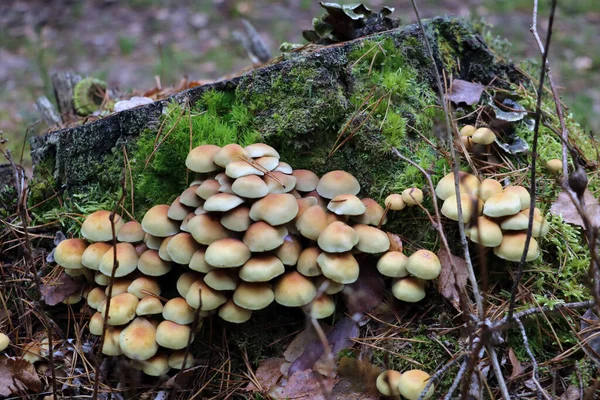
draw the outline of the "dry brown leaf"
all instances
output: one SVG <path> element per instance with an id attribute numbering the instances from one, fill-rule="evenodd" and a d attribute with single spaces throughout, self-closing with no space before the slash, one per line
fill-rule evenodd
<path id="1" fill-rule="evenodd" d="M 310 326 L 299 333 L 290 343 L 284 352 L 284 357 L 287 362 L 292 362 L 302 355 L 308 343 L 318 339 L 315 329 L 311 326 Z M 331 327 L 321 324 L 322 329 L 327 333 Z"/>
<path id="2" fill-rule="evenodd" d="M 365 313 L 370 311 L 382 302 L 385 289 L 385 282 L 381 274 L 379 274 L 374 265 L 361 265 L 359 277 L 354 283 L 346 285 L 342 292 L 344 296 L 347 309 L 349 315 L 353 315 L 356 313 Z"/>
<path id="3" fill-rule="evenodd" d="M 582 348 L 588 357 L 600 367 L 600 340 L 599 331 L 600 325 L 598 316 L 595 313 L 593 308 L 591 308 L 586 311 L 582 317 L 580 325 L 581 325 L 581 330 L 579 334 L 582 339 Z"/>
<path id="4" fill-rule="evenodd" d="M 575 206 L 566 192 L 560 192 L 557 199 L 550 208 L 550 214 L 562 216 L 563 220 L 568 223 L 584 227 L 583 221 Z M 600 206 L 597 199 L 592 194 L 587 188 L 584 193 L 584 209 L 593 227 L 597 227 L 600 226 Z"/>
<path id="5" fill-rule="evenodd" d="M 438 292 L 441 294 L 453 304 L 455 308 L 460 311 L 460 300 L 459 291 L 464 289 L 467 283 L 468 276 L 467 267 L 465 260 L 461 258 L 448 253 L 445 249 L 441 249 L 437 254 L 441 264 L 441 272 L 438 278 Z M 452 260 L 456 268 L 456 272 L 452 265 Z"/>
<path id="6" fill-rule="evenodd" d="M 0 356 L 0 397 L 7 397 L 14 393 L 15 394 L 22 391 L 28 392 L 39 393 L 42 389 L 42 383 L 37 374 L 34 366 L 27 361 L 18 359 L 13 359 L 2 356 Z"/>
<path id="7" fill-rule="evenodd" d="M 330 397 L 325 395 L 331 392 L 338 380 L 335 378 L 324 377 L 317 373 L 310 370 L 296 372 L 283 384 L 269 391 L 269 395 L 273 398 L 278 399 L 303 399 L 324 400 Z"/>
<path id="8" fill-rule="evenodd" d="M 583 393 L 581 393 L 579 388 L 575 387 L 577 386 L 570 385 L 566 390 L 560 397 L 559 400 L 577 400 L 583 398 L 584 398 Z"/>
<path id="9" fill-rule="evenodd" d="M 44 302 L 48 305 L 53 306 L 68 298 L 82 288 L 82 284 L 64 273 L 63 273 L 56 279 L 42 284 L 41 289 Z"/>
<path id="10" fill-rule="evenodd" d="M 465 103 L 468 105 L 472 105 L 478 103 L 480 99 L 484 89 L 483 85 L 462 80 L 458 79 L 452 80 L 451 91 L 446 95 L 454 104 Z"/>
<path id="11" fill-rule="evenodd" d="M 511 374 L 508 379 L 509 381 L 521 375 L 523 369 L 512 348 L 509 348 L 508 354 L 510 362 L 512 366 L 512 370 Z"/>
<path id="12" fill-rule="evenodd" d="M 403 243 L 400 237 L 396 234 L 390 233 L 391 232 L 386 232 L 390 242 L 390 246 L 389 251 L 392 251 L 403 252 Z"/>
<path id="13" fill-rule="evenodd" d="M 259 365 L 255 373 L 256 378 L 260 387 L 258 387 L 251 381 L 246 388 L 247 391 L 266 393 L 277 384 L 282 375 L 281 370 L 281 366 L 287 361 L 283 358 L 269 358 L 259 362 Z"/>

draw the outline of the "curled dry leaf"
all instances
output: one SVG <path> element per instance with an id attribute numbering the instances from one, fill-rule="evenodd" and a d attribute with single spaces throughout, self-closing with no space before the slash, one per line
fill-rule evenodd
<path id="1" fill-rule="evenodd" d="M 563 220 L 568 223 L 584 227 L 584 223 L 575 206 L 566 192 L 560 192 L 557 199 L 550 208 L 550 214 L 562 216 Z M 586 189 L 583 196 L 584 202 L 584 209 L 593 227 L 597 227 L 600 226 L 600 206 L 597 199 L 592 194 L 589 190 Z M 575 200 L 577 197 L 574 194 Z"/>
<path id="2" fill-rule="evenodd" d="M 390 242 L 390 246 L 389 251 L 392 251 L 403 252 L 403 244 L 401 238 L 396 234 L 388 232 L 386 232 Z"/>
<path id="3" fill-rule="evenodd" d="M 468 105 L 472 105 L 478 103 L 480 99 L 484 89 L 483 85 L 462 80 L 456 79 L 452 81 L 450 93 L 447 94 L 448 99 L 455 103 L 455 104 L 464 103 Z"/>
<path id="4" fill-rule="evenodd" d="M 523 369 L 513 349 L 509 348 L 508 354 L 510 362 L 512 366 L 512 371 L 508 379 L 510 381 L 518 377 L 522 373 Z"/>
<path id="5" fill-rule="evenodd" d="M 57 279 L 42 283 L 41 290 L 44 302 L 48 305 L 53 306 L 61 302 L 77 292 L 82 289 L 82 284 L 71 277 L 63 273 Z"/>
<path id="6" fill-rule="evenodd" d="M 18 359 L 13 359 L 2 356 L 0 359 L 0 397 L 4 398 L 20 392 L 28 392 L 39 393 L 42 389 L 42 383 L 38 376 L 34 366 L 27 361 Z"/>
<path id="7" fill-rule="evenodd" d="M 465 260 L 461 258 L 448 253 L 445 249 L 441 249 L 437 255 L 441 264 L 441 272 L 438 278 L 438 292 L 451 302 L 456 309 L 460 311 L 460 291 L 462 291 L 466 285 L 468 276 L 467 267 Z M 453 261 L 456 268 L 456 271 L 452 265 Z"/>
<path id="8" fill-rule="evenodd" d="M 266 393 L 277 384 L 282 375 L 281 370 L 281 366 L 287 361 L 283 358 L 269 358 L 259 362 L 259 365 L 254 375 L 255 375 L 257 382 L 251 381 L 246 388 L 247 391 Z"/>

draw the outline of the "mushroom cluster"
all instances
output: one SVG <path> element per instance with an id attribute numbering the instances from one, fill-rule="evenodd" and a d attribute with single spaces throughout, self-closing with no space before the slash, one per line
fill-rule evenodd
<path id="1" fill-rule="evenodd" d="M 521 186 L 513 185 L 503 187 L 501 183 L 493 179 L 487 179 L 480 181 L 478 177 L 465 172 L 459 172 L 459 187 L 462 216 L 462 221 L 469 224 L 465 232 L 466 236 L 472 241 L 486 247 L 492 247 L 496 256 L 509 261 L 520 261 L 524 249 L 529 220 L 531 198 L 527 189 Z M 455 182 L 454 173 L 450 173 L 441 179 L 438 183 L 435 190 L 437 197 L 444 201 L 441 210 L 442 214 L 451 220 L 458 221 L 459 217 L 459 211 L 457 198 L 455 194 Z M 550 228 L 547 221 L 539 209 L 535 207 L 532 225 L 532 235 L 525 261 L 532 261 L 540 255 L 540 249 L 536 239 L 547 234 Z"/>
<path id="2" fill-rule="evenodd" d="M 415 400 L 419 399 L 421 394 L 428 384 L 431 377 L 427 372 L 416 369 L 401 372 L 394 370 L 387 370 L 382 372 L 378 377 L 376 381 L 376 387 L 382 395 L 396 398 L 401 395 L 408 400 Z M 432 383 L 423 398 L 426 399 L 432 397 L 434 393 L 434 386 Z"/>
<path id="3" fill-rule="evenodd" d="M 470 152 L 480 152 L 480 150 L 485 150 L 496 140 L 496 136 L 494 132 L 490 129 L 486 127 L 477 128 L 471 125 L 464 125 L 460 130 L 460 138 L 463 144 L 465 149 Z"/>

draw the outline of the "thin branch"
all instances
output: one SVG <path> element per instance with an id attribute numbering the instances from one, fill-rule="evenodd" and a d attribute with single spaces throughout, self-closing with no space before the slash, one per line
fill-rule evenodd
<path id="1" fill-rule="evenodd" d="M 519 327 L 524 346 L 527 353 L 531 360 L 532 364 L 532 379 L 538 391 L 538 395 L 542 396 L 547 400 L 551 400 L 550 396 L 546 392 L 541 386 L 538 379 L 538 366 L 537 362 L 529 345 L 528 338 L 523 324 L 519 318 L 515 317 L 515 321 Z"/>
<path id="2" fill-rule="evenodd" d="M 494 370 L 500 391 L 505 400 L 510 400 L 511 398 L 502 373 L 497 354 L 493 345 L 489 344 L 486 347 L 492 366 Z"/>

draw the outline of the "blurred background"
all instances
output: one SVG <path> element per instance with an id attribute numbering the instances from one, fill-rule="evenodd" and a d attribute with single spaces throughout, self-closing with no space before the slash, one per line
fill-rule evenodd
<path id="1" fill-rule="evenodd" d="M 57 71 L 71 71 L 105 80 L 112 87 L 124 92 L 134 88 L 142 92 L 155 87 L 157 75 L 164 86 L 175 85 L 185 76 L 192 80 L 213 80 L 225 76 L 232 76 L 251 64 L 241 45 L 234 40 L 233 32 L 243 28 L 242 19 L 247 19 L 254 25 L 275 57 L 282 42 L 303 43 L 302 30 L 312 28 L 312 18 L 321 15 L 322 10 L 316 0 L 80 0 L 0 0 L 0 130 L 9 141 L 4 146 L 20 152 L 27 127 L 39 118 L 33 105 L 37 97 L 44 94 L 53 100 L 50 75 Z M 600 0 L 560 1 L 553 34 L 550 56 L 556 82 L 560 86 L 563 99 L 583 127 L 596 133 L 600 131 Z M 446 14 L 457 15 L 486 23 L 489 37 L 504 36 L 513 61 L 518 64 L 528 57 L 540 57 L 529 28 L 534 0 L 419 0 L 422 18 Z M 402 18 L 401 24 L 413 23 L 415 19 L 410 0 L 383 1 L 371 0 L 365 3 L 376 10 L 385 5 L 395 8 L 394 16 Z M 539 31 L 545 33 L 550 0 L 540 0 Z"/>

